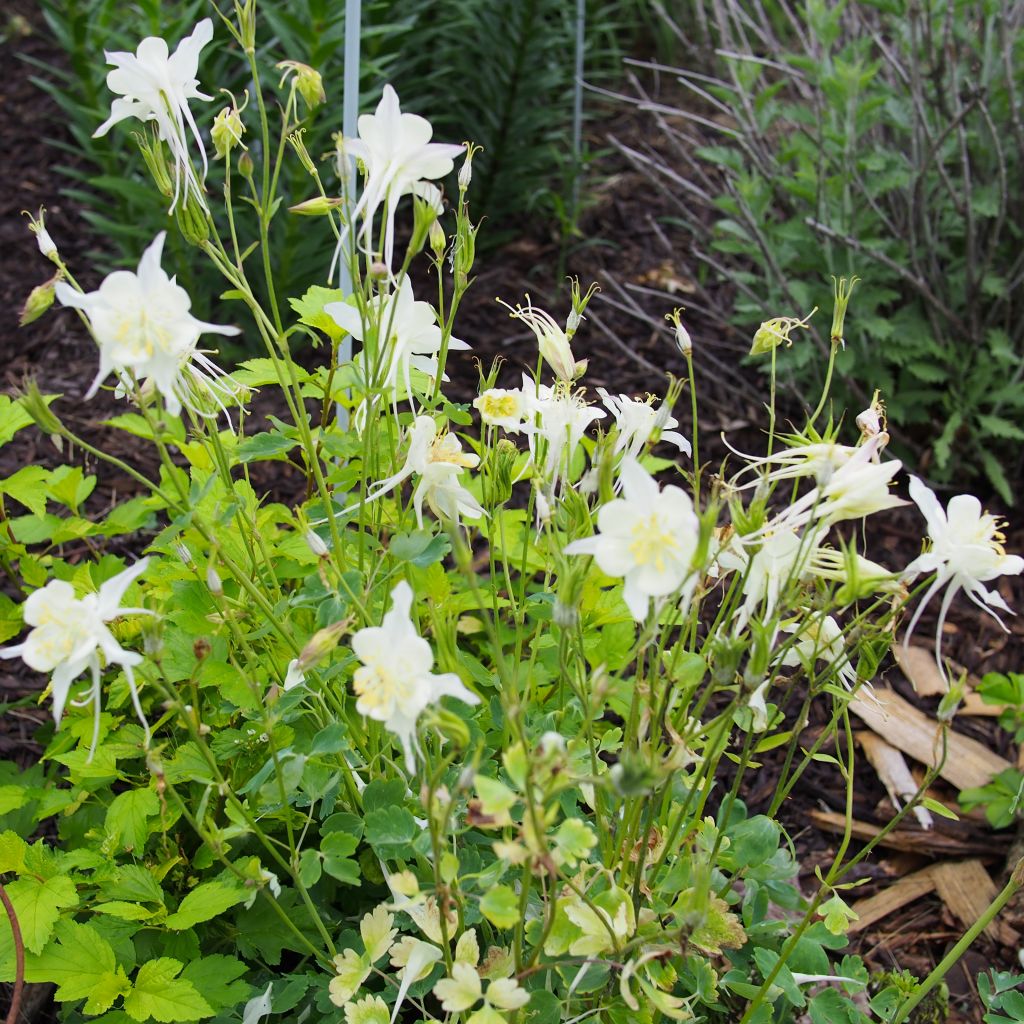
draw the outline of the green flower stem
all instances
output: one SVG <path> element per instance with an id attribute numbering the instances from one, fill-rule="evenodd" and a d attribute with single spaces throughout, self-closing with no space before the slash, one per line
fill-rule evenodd
<path id="1" fill-rule="evenodd" d="M 911 1013 L 945 976 L 980 934 L 996 917 L 1007 903 L 1024 885 L 1024 859 L 1020 859 L 1015 867 L 1008 882 L 981 915 L 943 959 L 914 991 L 906 1001 L 898 1006 L 889 1024 L 900 1024 L 908 1019 Z"/>
<path id="2" fill-rule="evenodd" d="M 817 406 L 808 421 L 808 428 L 812 427 L 823 410 L 829 394 L 832 380 L 835 362 L 836 354 L 839 348 L 839 343 L 834 339 L 830 347 L 829 357 L 825 381 L 823 387 L 822 393 Z"/>

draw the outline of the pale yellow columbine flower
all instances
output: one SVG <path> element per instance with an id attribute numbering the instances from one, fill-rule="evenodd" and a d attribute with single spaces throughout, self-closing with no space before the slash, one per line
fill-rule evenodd
<path id="1" fill-rule="evenodd" d="M 491 388 L 480 394 L 473 402 L 474 407 L 479 411 L 481 419 L 486 425 L 497 426 L 510 433 L 518 433 L 529 427 L 525 422 L 529 411 L 521 389 L 509 389 Z"/>
<path id="2" fill-rule="evenodd" d="M 136 272 L 120 270 L 109 274 L 95 291 L 83 293 L 61 280 L 55 284 L 56 297 L 61 303 L 84 311 L 99 349 L 100 368 L 85 398 L 91 398 L 110 374 L 115 373 L 124 384 L 129 373 L 145 384 L 150 382 L 163 397 L 169 414 L 178 415 L 183 404 L 201 413 L 193 404 L 196 391 L 207 393 L 224 409 L 223 400 L 236 398 L 241 388 L 196 347 L 201 334 L 238 335 L 239 328 L 200 321 L 190 314 L 191 301 L 186 291 L 160 267 L 166 232 L 161 232 L 144 252 Z"/>
<path id="3" fill-rule="evenodd" d="M 421 712 L 445 696 L 456 697 L 468 704 L 479 704 L 479 698 L 465 687 L 455 673 L 432 674 L 433 656 L 429 643 L 418 635 L 410 616 L 413 593 L 408 583 L 402 581 L 392 591 L 390 608 L 379 627 L 367 627 L 356 632 L 352 638 L 352 649 L 363 664 L 356 670 L 353 685 L 358 698 L 356 708 L 360 714 L 380 722 L 397 737 L 404 751 L 406 768 L 412 774 L 416 767 L 416 725 Z"/>
<path id="4" fill-rule="evenodd" d="M 699 523 L 690 498 L 682 489 L 670 484 L 661 490 L 651 476 L 633 459 L 625 458 L 620 469 L 624 496 L 607 503 L 600 509 L 597 520 L 599 532 L 596 536 L 572 542 L 565 549 L 566 554 L 591 554 L 602 571 L 611 576 L 624 578 L 623 597 L 635 620 L 642 621 L 647 615 L 651 599 L 664 598 L 680 590 L 689 577 L 695 579 L 692 562 L 699 538 Z"/>

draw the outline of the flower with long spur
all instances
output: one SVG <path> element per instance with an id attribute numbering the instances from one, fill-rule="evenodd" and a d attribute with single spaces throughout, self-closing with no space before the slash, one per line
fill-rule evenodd
<path id="1" fill-rule="evenodd" d="M 615 418 L 618 434 L 613 449 L 614 456 L 624 453 L 633 458 L 638 458 L 656 431 L 660 431 L 659 440 L 676 445 L 678 450 L 687 455 L 691 454 L 690 442 L 674 428 L 680 425 L 665 406 L 655 407 L 656 397 L 650 394 L 645 402 L 622 394 L 615 397 L 602 387 L 597 387 L 597 391 L 606 407 Z"/>
<path id="2" fill-rule="evenodd" d="M 404 383 L 408 400 L 413 400 L 411 370 L 415 369 L 434 379 L 439 373 L 438 359 L 444 338 L 433 307 L 428 302 L 416 300 L 409 277 L 403 277 L 399 288 L 389 294 L 376 296 L 370 301 L 368 315 L 370 331 L 376 336 L 376 355 L 384 370 L 380 386 L 396 393 L 400 382 Z M 366 325 L 357 307 L 346 302 L 335 302 L 325 305 L 324 312 L 358 341 L 366 342 Z M 447 350 L 468 350 L 470 346 L 466 342 L 450 337 Z M 442 381 L 448 381 L 447 375 L 442 375 Z"/>
<path id="3" fill-rule="evenodd" d="M 137 271 L 116 271 L 107 276 L 96 290 L 85 294 L 63 281 L 56 283 L 56 297 L 62 304 L 81 310 L 87 317 L 100 353 L 100 368 L 85 398 L 91 398 L 110 374 L 115 372 L 124 386 L 130 386 L 132 375 L 144 383 L 149 381 L 164 398 L 169 413 L 179 414 L 182 404 L 203 415 L 194 398 L 196 392 L 210 396 L 223 411 L 225 400 L 235 400 L 241 388 L 196 347 L 203 332 L 230 336 L 239 334 L 239 328 L 202 322 L 190 314 L 191 301 L 187 293 L 160 266 L 166 232 L 161 232 L 141 257 Z"/>
<path id="4" fill-rule="evenodd" d="M 199 92 L 197 76 L 199 53 L 213 38 L 213 23 L 208 17 L 198 23 L 191 34 L 180 42 L 174 53 L 170 55 L 167 41 L 158 37 L 148 37 L 142 40 L 134 54 L 123 51 L 105 51 L 105 59 L 115 68 L 107 74 L 107 87 L 118 96 L 112 102 L 110 116 L 94 133 L 94 137 L 104 136 L 113 125 L 128 118 L 154 122 L 160 139 L 168 145 L 175 162 L 174 192 L 171 208 L 172 213 L 181 195 L 182 186 L 195 197 L 200 206 L 206 208 L 202 182 L 195 172 L 189 153 L 189 132 L 200 153 L 204 180 L 208 168 L 207 155 L 198 127 L 188 105 L 190 99 L 210 100 L 214 98 Z"/>
<path id="5" fill-rule="evenodd" d="M 597 514 L 598 535 L 571 542 L 565 549 L 566 555 L 591 554 L 603 573 L 624 579 L 623 598 L 635 620 L 642 623 L 648 612 L 652 599 L 664 598 L 682 589 L 689 579 L 691 588 L 698 578 L 692 565 L 700 537 L 700 525 L 690 497 L 679 487 L 668 485 L 662 489 L 637 461 L 627 457 L 620 468 L 624 495 L 603 505 Z"/>
<path id="6" fill-rule="evenodd" d="M 360 221 L 358 232 L 364 249 L 370 249 L 376 211 L 383 205 L 385 212 L 383 260 L 390 269 L 393 256 L 395 211 L 399 200 L 405 195 L 414 193 L 421 182 L 442 178 L 453 170 L 455 157 L 464 151 L 465 146 L 430 142 L 434 130 L 425 118 L 401 111 L 398 97 L 391 85 L 385 85 L 375 113 L 360 116 L 357 123 L 358 138 L 343 138 L 339 146 L 339 174 L 345 181 L 348 173 L 342 162 L 354 157 L 365 169 L 365 186 L 352 214 L 352 222 Z M 340 253 L 344 235 L 335 254 Z"/>
<path id="7" fill-rule="evenodd" d="M 576 361 L 571 350 L 569 333 L 561 328 L 546 311 L 533 306 L 527 294 L 525 307 L 519 306 L 513 307 L 499 299 L 498 301 L 510 311 L 510 317 L 521 321 L 527 325 L 536 337 L 541 358 L 547 363 L 558 380 L 568 384 L 580 377 L 586 371 L 587 360 Z"/>
<path id="8" fill-rule="evenodd" d="M 55 724 L 60 724 L 73 682 L 87 669 L 91 671 L 92 685 L 86 703 L 92 703 L 95 723 L 93 749 L 98 738 L 101 699 L 100 682 L 103 663 L 120 665 L 124 672 L 135 710 L 145 731 L 148 745 L 148 726 L 139 701 L 133 670 L 142 660 L 142 655 L 122 649 L 106 624 L 123 615 L 150 614 L 143 609 L 119 607 L 130 584 L 146 570 L 149 560 L 144 558 L 102 584 L 97 592 L 76 598 L 73 586 L 65 580 L 52 580 L 29 596 L 23 604 L 24 623 L 32 628 L 25 640 L 20 644 L 0 650 L 0 658 L 20 657 L 33 671 L 52 673 L 50 686 Z"/>
<path id="9" fill-rule="evenodd" d="M 446 696 L 455 697 L 470 705 L 479 704 L 479 698 L 465 687 L 455 673 L 432 674 L 433 656 L 429 643 L 419 635 L 410 617 L 413 593 L 408 583 L 401 581 L 392 591 L 390 608 L 379 627 L 367 627 L 356 632 L 351 641 L 352 650 L 363 664 L 355 671 L 353 686 L 358 699 L 356 709 L 361 714 L 381 723 L 398 738 L 404 752 L 406 769 L 411 775 L 416 769 L 416 728 L 419 717 L 426 708 Z"/>
<path id="10" fill-rule="evenodd" d="M 944 673 L 941 655 L 942 632 L 950 604 L 958 591 L 963 590 L 969 599 L 1006 629 L 995 610 L 1014 614 L 997 590 L 988 590 L 983 584 L 1006 575 L 1017 575 L 1024 571 L 1024 558 L 1006 554 L 1000 522 L 990 513 L 984 512 L 977 498 L 970 495 L 958 495 L 951 498 L 945 511 L 933 492 L 917 477 L 911 475 L 909 488 L 911 497 L 926 518 L 930 547 L 907 566 L 904 575 L 911 578 L 920 573 L 935 573 L 935 578 L 923 595 L 903 638 L 906 645 L 917 626 L 924 609 L 939 590 L 946 588 L 941 604 L 935 632 L 935 657 L 940 670 Z"/>
<path id="11" fill-rule="evenodd" d="M 461 516 L 473 519 L 485 516 L 486 512 L 472 494 L 457 481 L 464 469 L 477 467 L 480 460 L 476 453 L 464 453 L 457 437 L 449 432 L 440 433 L 434 419 L 428 416 L 418 416 L 409 433 L 409 444 L 405 462 L 400 470 L 376 485 L 366 496 L 365 503 L 373 501 L 399 486 L 402 482 L 415 474 L 419 478 L 413 494 L 413 503 L 418 525 L 423 528 L 423 501 L 440 518 L 458 523 Z M 348 514 L 358 508 L 359 502 L 343 510 L 340 515 Z"/>
<path id="12" fill-rule="evenodd" d="M 846 689 L 853 690 L 857 685 L 858 677 L 844 642 L 844 633 L 835 618 L 830 615 L 818 615 L 814 614 L 798 623 L 782 626 L 784 632 L 797 634 L 795 643 L 787 649 L 780 662 L 783 666 L 795 667 L 802 665 L 810 672 L 816 662 L 822 661 L 829 664 Z"/>

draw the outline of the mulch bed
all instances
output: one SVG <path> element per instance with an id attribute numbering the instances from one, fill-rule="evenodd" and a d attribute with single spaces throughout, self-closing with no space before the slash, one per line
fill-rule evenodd
<path id="1" fill-rule="evenodd" d="M 0 367 L 8 390 L 31 373 L 45 393 L 62 393 L 58 412 L 78 434 L 135 464 L 151 456 L 125 435 L 103 429 L 101 421 L 124 410 L 106 391 L 87 404 L 80 400 L 96 371 L 95 347 L 73 315 L 52 313 L 24 330 L 17 327 L 18 310 L 32 287 L 48 278 L 50 266 L 40 255 L 19 211 L 47 206 L 47 225 L 67 261 L 92 285 L 85 254 L 94 244 L 73 204 L 63 199 L 51 167 L 56 161 L 51 139 L 62 137 L 63 127 L 48 98 L 29 81 L 30 69 L 16 54 L 58 61 L 32 0 L 15 0 L 7 5 L 8 37 L 0 46 L 0 151 L 3 155 L 5 188 L 0 193 Z M 583 242 L 570 248 L 565 271 L 603 288 L 575 345 L 578 357 L 590 358 L 587 385 L 635 395 L 660 386 L 666 371 L 682 376 L 686 366 L 672 346 L 664 315 L 685 300 L 697 268 L 687 264 L 688 240 L 668 221 L 659 220 L 658 201 L 636 173 L 609 156 L 598 165 L 599 185 L 580 225 Z M 568 286 L 555 279 L 561 255 L 558 241 L 535 229 L 484 260 L 461 312 L 456 333 L 473 344 L 473 352 L 450 361 L 451 397 L 468 402 L 477 392 L 476 357 L 486 366 L 496 355 L 508 360 L 500 380 L 516 384 L 521 367 L 534 359 L 533 341 L 493 300 L 521 301 L 525 293 L 562 316 L 568 310 Z M 695 346 L 703 410 L 700 430 L 712 463 L 726 453 L 717 437 L 726 429 L 739 448 L 751 450 L 759 444 L 764 394 L 756 375 L 741 366 L 742 345 L 697 314 L 687 321 Z M 964 928 L 937 897 L 930 894 L 855 936 L 851 946 L 875 971 L 903 967 L 922 977 L 958 939 Z M 975 816 L 955 824 L 937 819 L 938 841 L 911 854 L 880 847 L 861 867 L 862 884 L 850 898 L 866 896 L 938 858 L 980 857 L 999 887 L 1019 852 L 1014 835 L 994 833 Z M 1007 635 L 963 599 L 955 605 L 946 627 L 945 651 L 975 675 L 1024 666 L 1024 627 L 1014 619 Z M 816 763 L 808 771 L 784 808 L 784 820 L 800 858 L 804 891 L 814 888 L 814 865 L 828 866 L 838 838 L 812 824 L 808 815 L 817 808 L 842 809 L 834 767 Z M 982 1017 L 973 979 L 983 968 L 1018 969 L 1016 944 L 984 936 L 948 979 L 952 992 L 951 1021 L 976 1022 Z M 918 553 L 923 522 L 913 507 L 872 520 L 871 553 L 886 565 L 903 566 Z M 22 707 L 0 718 L 0 757 L 28 760 L 39 754 L 30 737 L 45 713 L 34 707 Z M 33 462 L 56 465 L 61 456 L 30 429 L 0 451 L 0 477 Z M 880 826 L 894 813 L 882 785 L 862 757 L 855 817 Z M 768 804 L 780 767 L 778 759 L 766 754 L 761 768 L 747 777 L 741 794 L 754 813 Z M 86 468 L 99 477 L 92 507 L 99 512 L 132 491 L 132 481 L 87 459 Z M 591 141 L 599 148 L 608 132 L 622 139 L 650 135 L 641 113 L 614 109 Z M 1014 761 L 1018 755 L 992 718 L 959 719 L 956 726 Z M 15 700 L 40 690 L 41 679 L 4 661 L 0 670 L 0 700 Z M 932 713 L 937 701 L 917 698 L 897 668 L 890 666 L 881 675 L 907 698 Z M 297 501 L 296 481 L 286 475 L 260 482 L 282 500 Z M 1017 579 L 999 584 L 1010 605 L 1024 608 L 1024 588 Z M 1024 908 L 1011 905 L 1002 919 L 1024 934 Z M 1012 531 L 1007 550 L 1024 551 L 1024 530 Z M 935 629 L 928 615 L 918 629 L 922 640 Z M 283 413 L 262 396 L 257 411 Z M 955 803 L 955 791 L 939 785 L 937 791 Z"/>

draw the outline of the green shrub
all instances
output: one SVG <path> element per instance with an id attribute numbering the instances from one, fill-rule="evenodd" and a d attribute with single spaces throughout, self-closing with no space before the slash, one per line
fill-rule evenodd
<path id="1" fill-rule="evenodd" d="M 936 481 L 985 477 L 1009 503 L 1019 470 L 1020 415 L 1024 410 L 1024 297 L 1020 226 L 1024 209 L 1024 36 L 1019 32 L 1024 6 L 1011 0 L 925 4 L 901 0 L 839 5 L 813 0 L 796 13 L 788 5 L 749 0 L 708 5 L 705 29 L 715 54 L 709 73 L 679 68 L 675 73 L 688 98 L 658 112 L 661 149 L 633 154 L 638 166 L 662 187 L 694 238 L 696 260 L 705 257 L 733 286 L 735 322 L 749 327 L 761 320 L 763 308 L 796 316 L 827 305 L 831 274 L 860 276 L 855 315 L 837 366 L 845 398 L 864 403 L 880 387 L 899 426 L 895 441 L 925 452 L 925 468 Z M 780 356 L 780 365 L 804 394 L 814 393 L 819 351 L 805 343 Z M 819 350 L 827 349 L 827 331 L 813 331 Z"/>

